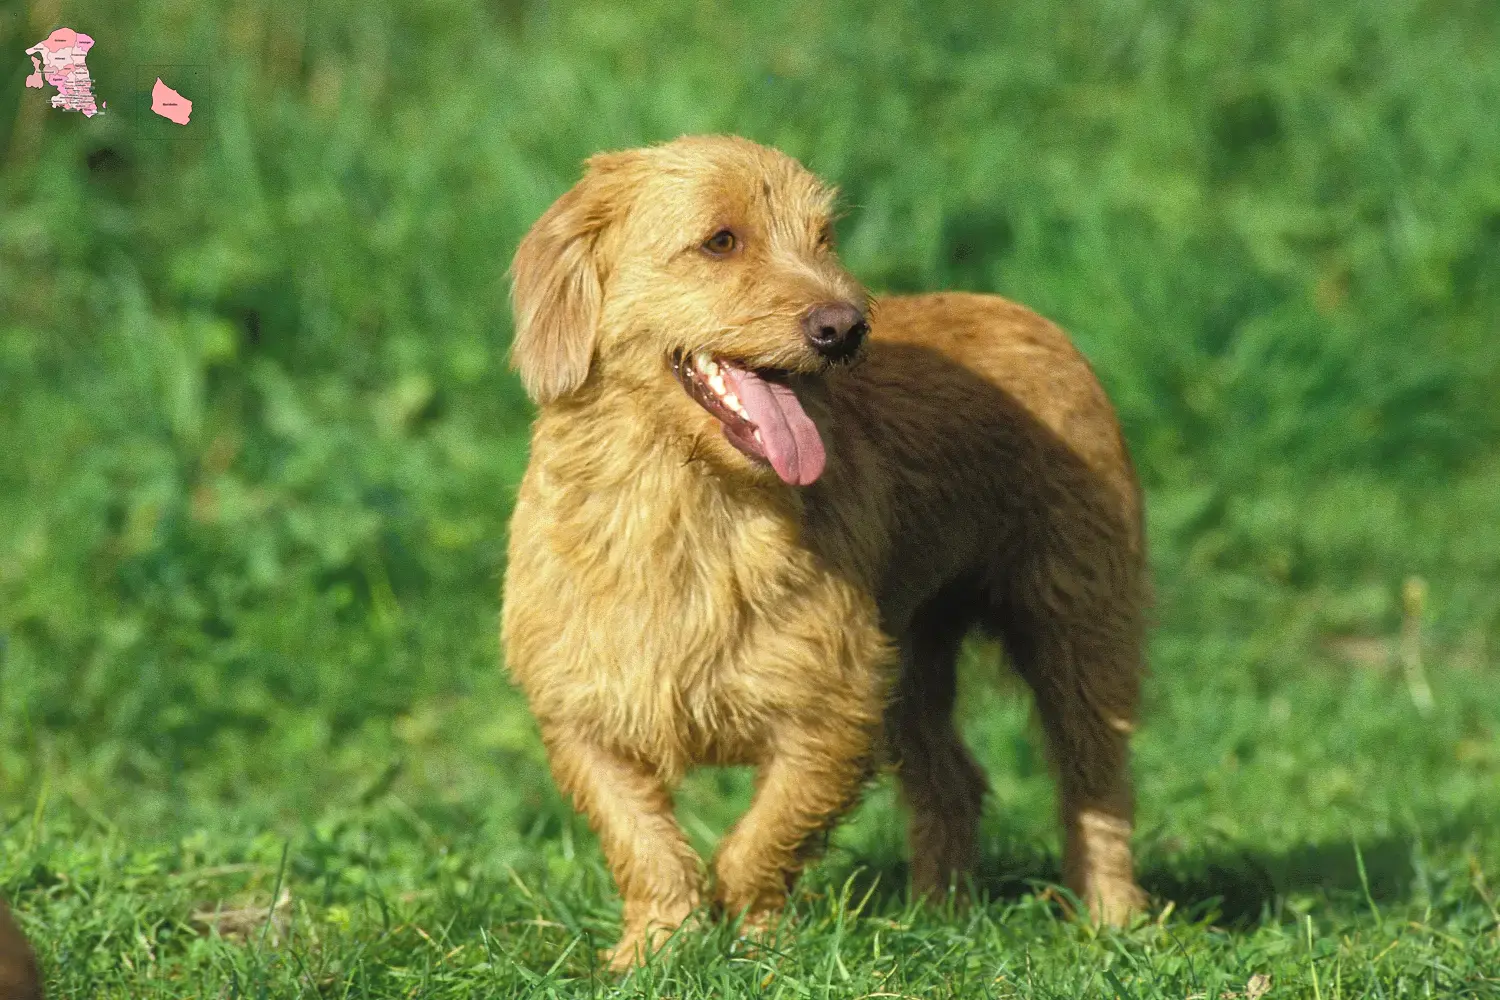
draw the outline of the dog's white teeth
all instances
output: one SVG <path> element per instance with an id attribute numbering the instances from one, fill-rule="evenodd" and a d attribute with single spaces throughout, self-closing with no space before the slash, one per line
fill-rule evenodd
<path id="1" fill-rule="evenodd" d="M 764 447 L 764 441 L 760 431 L 757 427 L 752 433 L 756 442 Z"/>
<path id="2" fill-rule="evenodd" d="M 750 423 L 750 418 L 748 411 L 728 384 L 726 367 L 718 362 L 706 351 L 699 351 L 691 355 L 690 361 L 692 369 L 698 374 L 698 385 L 706 385 L 716 399 L 733 413 Z M 755 431 L 756 439 L 760 440 L 759 432 Z"/>

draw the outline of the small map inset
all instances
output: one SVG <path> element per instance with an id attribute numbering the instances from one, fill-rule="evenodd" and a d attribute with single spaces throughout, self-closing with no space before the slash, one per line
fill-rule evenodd
<path id="1" fill-rule="evenodd" d="M 28 87 L 41 88 L 44 81 L 57 88 L 58 93 L 51 98 L 51 107 L 71 111 L 81 111 L 87 118 L 100 113 L 104 106 L 97 102 L 93 90 L 93 83 L 85 62 L 85 55 L 94 44 L 92 37 L 65 27 L 54 30 L 47 38 L 25 51 L 31 58 L 35 72 L 26 78 L 25 83 Z"/>
<path id="2" fill-rule="evenodd" d="M 179 125 L 187 125 L 192 109 L 192 102 L 167 85 L 158 76 L 152 90 L 152 102 L 151 111 Z"/>
<path id="3" fill-rule="evenodd" d="M 178 142 L 201 141 L 211 138 L 213 131 L 203 127 L 206 115 L 213 118 L 215 67 L 209 64 L 183 63 L 152 60 L 135 63 L 130 69 L 131 119 L 137 138 L 144 140 Z"/>

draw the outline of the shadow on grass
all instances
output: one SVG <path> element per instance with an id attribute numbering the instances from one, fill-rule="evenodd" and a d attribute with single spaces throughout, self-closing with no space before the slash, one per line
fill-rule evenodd
<path id="1" fill-rule="evenodd" d="M 1282 852 L 1207 848 L 1175 853 L 1170 844 L 1146 845 L 1138 862 L 1138 879 L 1158 907 L 1171 900 L 1178 913 L 1211 920 L 1220 926 L 1243 927 L 1259 922 L 1265 915 L 1278 915 L 1287 897 L 1318 892 L 1364 905 L 1366 888 L 1377 904 L 1408 899 L 1421 875 L 1414 863 L 1413 841 L 1408 837 L 1388 837 L 1355 845 L 1351 842 L 1309 844 Z M 1038 845 L 1006 844 L 1000 853 L 989 853 L 980 861 L 973 885 L 981 899 L 1012 900 L 1034 894 L 1044 885 L 1059 885 L 1062 871 L 1057 856 Z M 904 858 L 847 858 L 828 873 L 841 882 L 852 875 L 853 900 L 872 892 L 871 902 L 898 906 L 907 899 L 909 867 Z M 1362 857 L 1365 877 L 1359 875 Z"/>
<path id="2" fill-rule="evenodd" d="M 1307 844 L 1282 852 L 1251 850 L 1207 852 L 1179 857 L 1153 856 L 1140 874 L 1142 886 L 1155 898 L 1190 908 L 1212 903 L 1220 915 L 1219 922 L 1233 926 L 1255 923 L 1266 914 L 1278 914 L 1286 897 L 1317 892 L 1363 902 L 1366 891 L 1376 902 L 1396 902 L 1410 897 L 1415 874 L 1412 841 L 1405 837 L 1385 837 L 1356 846 L 1352 841 Z"/>

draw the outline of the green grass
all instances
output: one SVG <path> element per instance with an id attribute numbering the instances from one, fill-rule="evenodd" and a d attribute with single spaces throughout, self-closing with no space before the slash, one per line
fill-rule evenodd
<path id="1" fill-rule="evenodd" d="M 1216 997 L 1268 976 L 1275 997 L 1500 996 L 1500 267 L 1500 21 L 1490 3 L 1465 1 L 1045 4 L 763 4 L 735 11 L 684 4 L 181 2 L 0 13 L 0 176 L 0 888 L 39 948 L 54 996 L 575 996 L 1027 996 Z M 997 291 L 1032 305 L 1071 329 L 1117 402 L 1148 494 L 1159 617 L 1137 760 L 1140 876 L 1156 902 L 1143 926 L 1102 934 L 1060 918 L 1052 790 L 1018 690 L 992 681 L 993 650 L 974 649 L 963 708 L 965 730 L 993 780 L 977 905 L 957 913 L 906 908 L 900 810 L 879 784 L 804 884 L 776 946 L 748 956 L 723 929 L 685 935 L 668 960 L 621 984 L 597 973 L 594 954 L 618 933 L 618 904 L 591 837 L 550 785 L 531 720 L 500 669 L 495 630 L 510 493 L 524 468 L 529 407 L 502 359 L 510 335 L 503 272 L 516 241 L 591 152 L 715 129 L 781 145 L 844 188 L 843 257 L 875 289 L 958 287 Z M 88 59 L 110 111 L 92 120 L 47 111 L 19 54 L 62 22 L 97 38 Z M 678 800 L 685 829 L 705 852 L 746 802 L 748 774 L 695 774 Z M 142 67 L 207 61 L 188 129 L 130 113 Z"/>
<path id="2" fill-rule="evenodd" d="M 1058 877 L 1050 786 L 1028 736 L 1024 703 L 978 684 L 964 715 L 996 782 L 978 888 L 986 901 L 963 912 L 915 911 L 904 905 L 899 819 L 888 787 L 878 788 L 806 883 L 791 912 L 795 927 L 764 954 L 737 955 L 724 931 L 687 935 L 669 959 L 624 983 L 625 995 L 693 997 L 749 994 L 764 984 L 776 996 L 1180 996 L 1242 989 L 1253 975 L 1269 976 L 1277 996 L 1488 996 L 1500 991 L 1500 947 L 1495 900 L 1496 755 L 1491 726 L 1500 708 L 1498 685 L 1475 691 L 1473 670 L 1433 671 L 1433 713 L 1421 717 L 1397 676 L 1306 660 L 1268 671 L 1242 649 L 1163 641 L 1157 665 L 1179 695 L 1158 684 L 1139 753 L 1142 879 L 1160 902 L 1150 922 L 1125 932 L 1097 932 L 1064 919 L 1044 887 Z M 482 701 L 406 717 L 393 740 L 365 740 L 370 757 L 390 753 L 401 773 L 370 765 L 368 786 L 353 786 L 298 819 L 263 828 L 233 805 L 172 832 L 141 830 L 128 812 L 107 819 L 62 785 L 48 786 L 5 830 L 3 880 L 44 948 L 58 995 L 548 996 L 608 992 L 615 980 L 599 972 L 594 953 L 618 932 L 618 905 L 591 838 L 537 778 L 474 738 L 492 712 L 514 717 L 515 699 L 487 691 Z M 680 815 L 704 848 L 745 797 L 745 774 L 701 774 L 683 794 Z M 280 888 L 289 898 L 271 920 L 266 908 Z M 205 913 L 249 909 L 222 926 Z"/>

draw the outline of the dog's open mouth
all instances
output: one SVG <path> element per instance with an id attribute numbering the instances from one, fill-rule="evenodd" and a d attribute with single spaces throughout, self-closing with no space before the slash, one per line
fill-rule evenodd
<path id="1" fill-rule="evenodd" d="M 820 433 L 785 380 L 785 373 L 767 369 L 751 369 L 701 351 L 691 355 L 678 351 L 671 356 L 671 368 L 689 395 L 720 422 L 726 439 L 748 457 L 769 463 L 778 475 L 787 484 L 805 486 L 815 481 L 824 469 L 826 457 Z"/>

